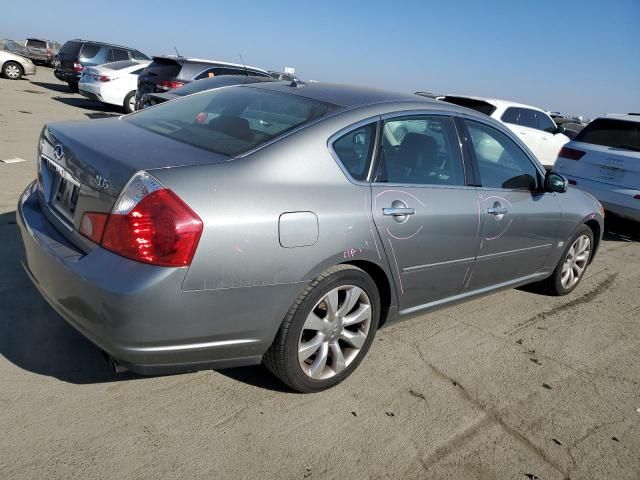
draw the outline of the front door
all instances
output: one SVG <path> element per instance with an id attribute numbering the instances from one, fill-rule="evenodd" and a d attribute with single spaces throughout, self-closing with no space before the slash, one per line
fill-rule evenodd
<path id="1" fill-rule="evenodd" d="M 546 193 L 541 190 L 542 174 L 523 150 L 504 133 L 487 124 L 465 119 L 479 171 L 481 186 L 478 190 L 480 210 L 484 220 L 478 255 L 467 287 L 469 291 L 513 281 L 534 275 L 541 270 L 554 245 L 560 220 L 560 207 L 554 193 Z"/>
<path id="2" fill-rule="evenodd" d="M 467 185 L 458 136 L 452 117 L 432 114 L 384 119 L 381 152 L 375 179 L 372 185 L 372 208 L 374 220 L 395 276 L 400 310 L 406 310 L 448 298 L 461 292 L 470 273 L 478 245 L 481 223 L 476 188 Z"/>

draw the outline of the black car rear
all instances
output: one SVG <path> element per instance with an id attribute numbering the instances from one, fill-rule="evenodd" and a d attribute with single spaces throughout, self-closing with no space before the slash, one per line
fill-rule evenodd
<path id="1" fill-rule="evenodd" d="M 136 95 L 136 101 L 139 106 L 142 95 L 162 92 L 166 92 L 183 86 L 195 80 L 216 77 L 224 75 L 235 75 L 265 77 L 270 77 L 268 72 L 257 68 L 220 62 L 190 59 L 183 57 L 170 57 L 158 56 L 153 58 L 152 63 L 148 65 L 138 77 L 138 87 Z"/>
<path id="2" fill-rule="evenodd" d="M 80 78 L 85 67 L 94 66 L 116 61 L 129 60 L 137 61 L 150 60 L 147 56 L 135 49 L 127 47 L 99 42 L 89 41 L 76 39 L 67 42 L 63 45 L 58 54 L 58 65 L 53 74 L 60 80 L 68 83 L 70 87 L 73 91 L 77 91 Z"/>

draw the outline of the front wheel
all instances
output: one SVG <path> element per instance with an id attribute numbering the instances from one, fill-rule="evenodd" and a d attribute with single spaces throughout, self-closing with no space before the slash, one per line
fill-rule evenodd
<path id="1" fill-rule="evenodd" d="M 567 294 L 574 290 L 582 279 L 590 261 L 593 252 L 594 242 L 594 238 L 592 230 L 584 224 L 570 239 L 552 275 L 544 282 L 550 294 L 559 296 Z"/>
<path id="2" fill-rule="evenodd" d="M 13 62 L 6 62 L 2 68 L 2 72 L 4 77 L 11 80 L 19 80 L 23 77 L 23 72 L 22 68 L 19 63 Z"/>
<path id="3" fill-rule="evenodd" d="M 273 343 L 265 355 L 264 362 L 268 369 L 294 390 L 304 393 L 317 392 L 331 387 L 341 382 L 355 370 L 366 354 L 374 338 L 380 316 L 380 302 L 378 290 L 372 278 L 359 268 L 349 265 L 338 265 L 319 276 L 308 286 L 291 308 L 280 328 Z"/>

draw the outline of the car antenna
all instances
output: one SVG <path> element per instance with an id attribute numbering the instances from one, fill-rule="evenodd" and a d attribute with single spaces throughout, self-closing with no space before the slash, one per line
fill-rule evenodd
<path id="1" fill-rule="evenodd" d="M 174 49 L 178 57 L 180 57 L 180 55 L 178 51 L 176 46 L 174 46 Z"/>
<path id="2" fill-rule="evenodd" d="M 248 77 L 249 76 L 248 73 L 246 65 L 242 55 L 240 53 L 239 56 L 241 60 L 243 67 L 245 71 L 245 75 Z"/>

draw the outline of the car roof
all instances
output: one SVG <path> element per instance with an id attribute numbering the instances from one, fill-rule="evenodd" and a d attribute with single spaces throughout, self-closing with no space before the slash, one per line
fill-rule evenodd
<path id="1" fill-rule="evenodd" d="M 507 100 L 488 97 L 476 96 L 464 95 L 450 94 L 446 94 L 445 97 L 452 97 L 463 98 L 486 102 L 498 108 L 516 107 L 527 108 L 546 113 L 543 109 L 530 105 Z"/>
<path id="2" fill-rule="evenodd" d="M 179 63 L 199 63 L 209 65 L 222 66 L 226 66 L 238 68 L 242 69 L 245 68 L 266 73 L 270 73 L 266 70 L 255 66 L 246 65 L 223 61 L 204 59 L 189 57 L 178 56 L 170 55 L 156 55 L 151 58 L 155 59 L 157 58 L 173 60 Z"/>
<path id="3" fill-rule="evenodd" d="M 407 102 L 431 104 L 442 104 L 440 102 L 411 94 L 388 91 L 366 87 L 318 82 L 309 83 L 297 82 L 286 83 L 280 82 L 247 85 L 247 87 L 265 89 L 297 95 L 346 108 L 354 108 L 374 104 L 394 102 Z"/>
<path id="4" fill-rule="evenodd" d="M 616 119 L 634 122 L 640 123 L 640 115 L 634 114 L 609 114 L 605 116 L 607 117 L 597 117 L 599 118 L 603 118 Z"/>
<path id="5" fill-rule="evenodd" d="M 68 40 L 73 42 L 88 43 L 104 46 L 111 47 L 115 47 L 127 50 L 138 51 L 140 51 L 138 49 L 121 45 L 106 42 L 89 40 L 79 39 L 71 39 L 73 40 Z"/>

